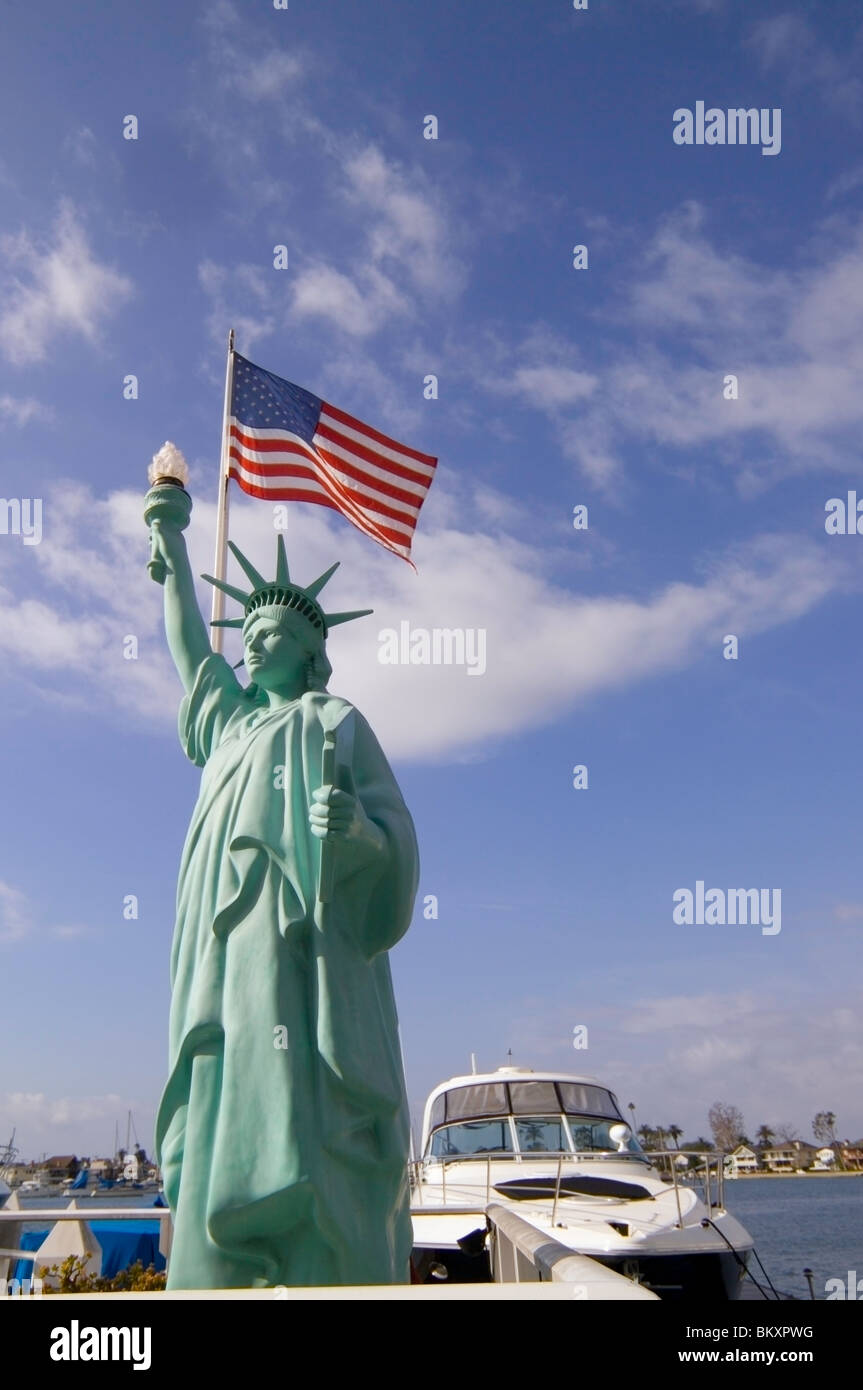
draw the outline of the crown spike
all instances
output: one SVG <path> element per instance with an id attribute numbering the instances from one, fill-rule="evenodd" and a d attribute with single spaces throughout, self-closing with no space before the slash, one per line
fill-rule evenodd
<path id="1" fill-rule="evenodd" d="M 345 622 L 351 621 L 360 617 L 372 614 L 374 610 L 358 610 L 354 611 L 330 614 L 325 614 L 327 629 Z"/>
<path id="2" fill-rule="evenodd" d="M 245 607 L 245 606 L 251 596 L 235 586 L 204 573 L 201 577 L 237 601 Z"/>
<path id="3" fill-rule="evenodd" d="M 337 561 L 317 579 L 305 588 L 305 591 L 310 597 L 315 598 L 325 586 L 341 562 Z"/>
<path id="4" fill-rule="evenodd" d="M 235 628 L 241 629 L 244 626 L 245 618 L 236 618 L 234 619 L 227 619 L 211 620 L 210 627 Z"/>
<path id="5" fill-rule="evenodd" d="M 229 540 L 228 546 L 255 589 L 264 588 L 267 582 L 260 573 L 242 553 L 239 549 L 233 542 Z"/>
<path id="6" fill-rule="evenodd" d="M 279 534 L 277 538 L 277 561 L 276 578 L 275 583 L 279 586 L 287 586 L 291 583 L 288 563 L 283 535 Z"/>

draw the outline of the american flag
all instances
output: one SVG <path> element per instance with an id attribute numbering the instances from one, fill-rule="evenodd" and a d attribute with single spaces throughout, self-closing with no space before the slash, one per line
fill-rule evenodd
<path id="1" fill-rule="evenodd" d="M 248 495 L 270 500 L 311 502 L 338 510 L 362 531 L 409 562 L 412 539 L 422 505 L 435 474 L 437 459 L 408 448 L 307 391 L 270 373 L 235 352 L 231 403 L 228 473 Z"/>

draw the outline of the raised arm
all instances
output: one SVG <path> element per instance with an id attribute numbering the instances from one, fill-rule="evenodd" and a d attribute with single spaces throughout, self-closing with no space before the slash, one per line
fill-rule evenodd
<path id="1" fill-rule="evenodd" d="M 164 581 L 164 616 L 167 641 L 176 668 L 187 694 L 193 687 L 197 671 L 212 650 L 207 629 L 198 606 L 192 573 L 182 530 L 167 517 L 157 517 L 150 523 L 153 540 L 153 558 L 163 560 L 166 571 Z"/>

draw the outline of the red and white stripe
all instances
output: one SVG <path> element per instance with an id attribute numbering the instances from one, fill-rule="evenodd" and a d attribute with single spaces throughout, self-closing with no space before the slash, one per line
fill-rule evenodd
<path id="1" fill-rule="evenodd" d="M 361 530 L 393 552 L 410 561 L 410 548 L 420 509 L 434 477 L 437 459 L 409 448 L 324 403 L 311 445 L 287 430 L 251 428 L 231 418 L 228 473 L 246 493 L 263 499 L 312 502 L 338 510 Z"/>

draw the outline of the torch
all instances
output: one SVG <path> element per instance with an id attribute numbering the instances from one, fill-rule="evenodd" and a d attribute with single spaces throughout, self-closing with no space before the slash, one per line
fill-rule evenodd
<path id="1" fill-rule="evenodd" d="M 182 531 L 189 525 L 192 500 L 185 487 L 188 480 L 188 466 L 182 454 L 171 441 L 167 441 L 154 456 L 148 470 L 148 479 L 151 485 L 145 497 L 144 519 L 150 529 L 151 553 L 148 569 L 151 579 L 163 586 L 168 570 L 158 550 L 157 539 L 162 522 L 167 523 Z"/>

